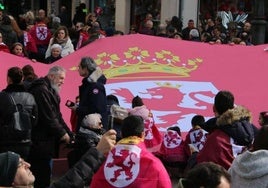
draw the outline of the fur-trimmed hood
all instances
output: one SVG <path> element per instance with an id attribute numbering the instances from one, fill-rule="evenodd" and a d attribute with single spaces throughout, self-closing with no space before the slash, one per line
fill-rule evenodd
<path id="1" fill-rule="evenodd" d="M 240 106 L 228 110 L 219 117 L 218 118 L 216 122 L 218 128 L 224 132 L 232 138 L 233 138 L 235 144 L 245 146 L 249 146 L 251 145 L 255 135 L 254 129 L 254 125 L 252 124 L 251 123 L 251 114 L 249 110 L 244 107 Z"/>
<path id="2" fill-rule="evenodd" d="M 97 67 L 96 70 L 91 73 L 88 78 L 87 77 L 88 82 L 101 82 L 102 84 L 106 84 L 106 80 L 107 80 L 105 76 L 104 76 L 102 71 L 100 67 Z"/>
<path id="3" fill-rule="evenodd" d="M 218 126 L 225 125 L 231 125 L 236 122 L 242 120 L 242 119 L 251 122 L 252 116 L 250 111 L 244 107 L 242 106 L 238 106 L 236 107 L 228 110 L 219 117 L 217 119 L 216 123 Z"/>

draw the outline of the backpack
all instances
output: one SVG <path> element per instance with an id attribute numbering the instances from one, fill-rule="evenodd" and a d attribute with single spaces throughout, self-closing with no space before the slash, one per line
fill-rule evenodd
<path id="1" fill-rule="evenodd" d="M 32 119 L 32 115 L 26 110 L 22 104 L 18 103 L 16 105 L 16 103 L 13 97 L 9 94 L 5 92 L 4 92 L 8 97 L 10 101 L 9 104 L 11 105 L 7 108 L 9 108 L 13 109 L 9 112 L 0 126 L 0 143 L 6 145 L 12 145 L 22 143 L 31 143 L 31 139 Z"/>

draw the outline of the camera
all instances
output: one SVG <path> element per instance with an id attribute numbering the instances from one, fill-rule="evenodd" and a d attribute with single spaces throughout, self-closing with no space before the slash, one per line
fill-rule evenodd
<path id="1" fill-rule="evenodd" d="M 67 107 L 72 107 L 76 104 L 75 103 L 69 100 L 67 100 L 65 104 Z"/>

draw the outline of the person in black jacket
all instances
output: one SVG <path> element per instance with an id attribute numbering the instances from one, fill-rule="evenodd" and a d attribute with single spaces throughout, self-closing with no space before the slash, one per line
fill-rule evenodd
<path id="1" fill-rule="evenodd" d="M 36 126 L 32 130 L 32 145 L 29 157 L 29 161 L 31 165 L 31 169 L 36 178 L 35 185 L 39 188 L 47 187 L 50 185 L 51 169 L 51 163 L 52 157 L 57 157 L 57 147 L 59 147 L 59 142 L 62 141 L 66 143 L 70 143 L 70 136 L 72 133 L 63 119 L 60 110 L 60 98 L 59 93 L 61 86 L 64 82 L 65 77 L 66 73 L 65 69 L 59 66 L 55 66 L 49 69 L 47 76 L 34 80 L 29 89 L 30 93 L 32 93 L 35 98 L 38 108 L 38 122 Z"/>
<path id="2" fill-rule="evenodd" d="M 66 172 L 66 174 L 56 181 L 49 187 L 52 188 L 84 188 L 84 186 L 90 184 L 92 177 L 99 168 L 105 159 L 105 155 L 115 146 L 116 140 L 116 134 L 117 134 L 115 130 L 111 129 L 111 130 L 107 131 L 102 137 L 96 147 L 91 147 L 74 166 Z"/>
<path id="3" fill-rule="evenodd" d="M 76 133 L 80 129 L 82 122 L 83 119 L 86 115 L 94 113 L 98 113 L 101 115 L 103 128 L 107 130 L 108 118 L 107 108 L 106 89 L 105 91 L 106 78 L 103 74 L 101 69 L 97 65 L 93 59 L 89 57 L 83 57 L 80 62 L 79 65 L 79 75 L 83 77 L 82 84 L 79 88 L 79 96 L 80 100 L 79 105 L 75 105 L 69 108 L 75 111 L 78 117 L 77 127 L 76 128 Z"/>
<path id="4" fill-rule="evenodd" d="M 105 156 L 115 145 L 116 134 L 115 130 L 108 130 L 103 136 L 97 146 L 89 149 L 86 154 L 82 157 L 80 161 L 76 163 L 74 167 L 68 170 L 66 174 L 59 179 L 53 182 L 50 188 L 84 188 L 85 185 L 91 182 L 91 178 L 98 169 L 103 162 L 105 158 Z M 35 180 L 35 175 L 30 171 L 31 164 L 25 161 L 16 153 L 8 151 L 8 152 L 0 153 L 0 169 L 1 167 L 0 176 L 0 186 L 21 187 L 33 188 L 33 183 Z M 41 187 L 37 185 L 36 187 Z"/>
<path id="5" fill-rule="evenodd" d="M 22 81 L 23 75 L 22 69 L 18 67 L 11 67 L 7 73 L 7 80 L 8 84 L 6 88 L 0 94 L 0 122 L 1 128 L 3 124 L 10 120 L 10 117 L 13 113 L 15 109 L 12 100 L 9 95 L 13 97 L 15 104 L 21 104 L 26 111 L 30 114 L 32 126 L 33 128 L 37 122 L 37 106 L 34 98 L 28 91 L 27 93 Z M 17 132 L 11 132 L 7 133 L 1 129 L 0 131 L 0 152 L 12 151 L 18 153 L 22 158 L 26 160 L 28 156 L 30 150 L 31 142 L 30 131 L 28 138 L 19 136 Z"/>
<path id="6" fill-rule="evenodd" d="M 74 149 L 68 153 L 68 159 L 69 167 L 72 167 L 83 155 L 88 149 L 92 147 L 96 147 L 96 146 L 100 140 L 100 139 L 104 133 L 104 129 L 102 127 L 101 118 L 100 114 L 94 113 L 96 114 L 90 114 L 86 116 L 83 120 L 82 125 L 79 130 L 76 134 L 75 136 Z"/>

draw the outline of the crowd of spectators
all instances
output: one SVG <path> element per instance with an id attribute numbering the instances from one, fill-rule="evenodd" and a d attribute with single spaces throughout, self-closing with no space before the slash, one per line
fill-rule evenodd
<path id="1" fill-rule="evenodd" d="M 212 44 L 229 44 L 252 45 L 251 23 L 245 20 L 243 23 L 229 22 L 227 26 L 222 24 L 222 18 L 219 16 L 202 20 L 198 26 L 192 19 L 188 20 L 187 26 L 184 27 L 180 18 L 174 15 L 171 19 L 166 19 L 165 23 L 159 23 L 154 21 L 152 13 L 147 13 L 144 20 L 141 20 L 139 25 L 131 25 L 128 34 L 110 27 L 102 28 L 99 11 L 86 14 L 84 10 L 85 8 L 82 2 L 77 9 L 75 14 L 73 20 L 68 20 L 66 7 L 62 5 L 60 15 L 46 15 L 45 10 L 40 9 L 36 16 L 31 10 L 20 16 L 17 20 L 11 15 L 6 14 L 4 10 L 0 10 L 0 50 L 44 63 L 49 64 L 73 52 L 97 39 L 101 38 L 121 35 L 138 33 L 148 35 L 184 40 L 200 42 L 204 42 Z M 54 53 L 51 53 L 53 44 L 59 44 L 61 48 L 57 47 L 57 51 L 60 51 L 60 55 L 55 55 L 56 51 L 54 46 Z M 16 48 L 20 48 L 20 53 Z M 17 52 L 14 52 L 15 48 Z"/>
<path id="2" fill-rule="evenodd" d="M 7 77 L 8 85 L 4 92 L 17 93 L 30 93 L 34 100 L 33 106 L 38 106 L 38 124 L 32 128 L 31 149 L 25 157 L 18 149 L 4 149 L 0 155 L 0 166 L 8 170 L 1 172 L 0 186 L 27 185 L 35 183 L 35 187 L 81 187 L 91 184 L 93 188 L 102 185 L 108 186 L 125 185 L 136 187 L 142 184 L 147 186 L 171 187 L 169 176 L 175 175 L 167 169 L 171 167 L 179 168 L 179 187 L 216 187 L 220 185 L 224 187 L 239 187 L 243 182 L 243 187 L 250 187 L 254 184 L 263 187 L 267 187 L 267 169 L 263 168 L 267 157 L 267 121 L 268 117 L 267 112 L 261 112 L 259 119 L 260 131 L 251 123 L 251 111 L 242 106 L 235 106 L 233 94 L 229 91 L 219 91 L 215 97 L 213 111 L 216 116 L 206 121 L 202 115 L 193 116 L 191 123 L 192 127 L 184 140 L 178 126 L 169 127 L 162 136 L 154 122 L 153 114 L 139 96 L 134 97 L 132 101 L 132 109 L 128 109 L 128 116 L 122 122 L 120 139 L 116 140 L 117 136 L 115 130 L 108 130 L 107 103 L 105 88 L 106 79 L 101 71 L 92 58 L 86 57 L 81 59 L 79 66 L 79 74 L 83 79 L 79 95 L 80 103 L 70 107 L 78 116 L 78 122 L 75 130 L 70 130 L 62 118 L 59 106 L 60 101 L 59 92 L 65 78 L 65 71 L 62 67 L 56 66 L 51 68 L 45 77 L 38 78 L 31 66 L 27 66 L 22 69 L 15 67 L 11 68 Z M 123 31 L 113 31 L 109 32 L 102 29 L 96 13 L 83 14 L 83 7 L 79 8 L 72 24 L 76 27 L 70 27 L 71 23 L 64 19 L 64 8 L 59 16 L 47 17 L 44 10 L 39 10 L 37 17 L 30 11 L 26 13 L 18 20 L 0 10 L 0 50 L 37 61 L 49 64 L 68 55 L 99 38 L 124 35 Z M 187 26 L 183 28 L 181 20 L 175 16 L 164 24 L 154 26 L 151 14 L 147 14 L 146 19 L 142 21 L 140 26 L 131 26 L 128 34 L 140 33 L 147 35 L 214 44 L 232 44 L 251 45 L 251 22 L 245 22 L 241 30 L 232 22 L 227 29 L 222 25 L 220 17 L 207 19 L 204 26 L 196 27 L 193 20 L 189 20 Z M 54 146 L 61 141 L 70 144 L 73 136 L 73 131 L 77 134 L 76 142 L 92 142 L 79 154 L 81 148 L 74 148 L 73 152 L 79 155 L 73 162 L 69 171 L 61 178 L 50 185 L 51 165 L 51 158 L 58 155 L 54 152 Z M 243 170 L 254 165 L 258 167 L 256 174 L 260 174 L 259 178 Z M 20 173 L 27 173 L 30 178 L 26 183 L 18 177 Z M 3 115 L 5 105 L 0 105 L 0 120 L 4 119 Z M 96 99 L 88 93 L 94 96 L 102 90 L 101 98 Z M 8 90 L 21 87 L 26 90 Z M 8 101 L 2 99 L 0 103 L 3 104 Z M 24 172 L 19 172 L 23 166 Z M 246 168 L 239 168 L 244 164 Z M 82 111 L 83 106 L 87 111 Z M 18 81 L 16 74 L 20 76 Z M 255 158 L 260 160 L 249 160 Z M 103 105 L 98 104 L 103 101 Z"/>

